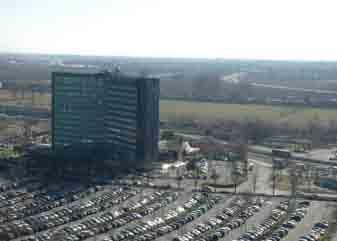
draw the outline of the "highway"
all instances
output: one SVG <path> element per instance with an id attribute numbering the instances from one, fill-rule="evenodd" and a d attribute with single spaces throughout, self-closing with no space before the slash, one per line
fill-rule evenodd
<path id="1" fill-rule="evenodd" d="M 259 87 L 268 88 L 277 89 L 288 90 L 302 92 L 307 92 L 319 94 L 326 94 L 337 95 L 337 92 L 335 91 L 328 90 L 316 89 L 298 88 L 285 86 L 277 85 L 262 84 L 256 83 L 252 83 L 252 86 Z"/>
<path id="2" fill-rule="evenodd" d="M 292 159 L 298 161 L 308 163 L 323 165 L 337 166 L 337 161 L 332 161 L 328 159 L 334 155 L 332 155 L 337 149 L 337 148 L 331 148 L 329 149 L 316 149 L 311 151 L 307 153 L 299 153 L 291 152 Z M 249 158 L 263 161 L 264 162 L 271 162 L 272 150 L 271 148 L 266 147 L 258 145 L 250 145 L 248 148 L 248 154 Z M 229 143 L 213 137 L 209 137 L 200 135 L 177 133 L 176 134 L 183 137 L 192 139 L 199 140 L 203 138 L 212 138 L 212 140 L 224 145 Z"/>
<path id="3" fill-rule="evenodd" d="M 334 166 L 337 165 L 337 161 L 331 160 L 328 158 L 333 157 L 332 153 L 336 152 L 336 148 L 332 148 L 328 149 L 316 149 L 306 153 L 298 153 L 292 152 L 291 155 L 293 160 L 299 161 L 304 163 L 308 163 L 324 165 L 330 165 Z M 267 147 L 254 145 L 250 145 L 248 151 L 250 156 L 258 156 L 266 160 L 271 160 L 272 153 L 272 149 Z M 269 158 L 265 158 L 268 157 L 269 155 Z"/>

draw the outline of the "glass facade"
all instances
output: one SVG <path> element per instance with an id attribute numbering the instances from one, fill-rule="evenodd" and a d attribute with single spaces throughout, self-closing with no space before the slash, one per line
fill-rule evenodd
<path id="1" fill-rule="evenodd" d="M 111 147 L 111 155 L 132 159 L 157 160 L 158 152 L 159 120 L 159 80 L 147 78 L 134 78 L 122 76 L 115 76 L 109 73 L 86 74 L 80 73 L 61 73 L 55 72 L 52 77 L 53 97 L 52 101 L 53 109 L 53 148 L 75 145 L 86 143 L 103 143 Z"/>

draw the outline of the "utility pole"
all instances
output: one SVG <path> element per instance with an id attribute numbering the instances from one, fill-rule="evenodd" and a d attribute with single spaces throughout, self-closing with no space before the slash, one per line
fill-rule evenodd
<path id="1" fill-rule="evenodd" d="M 197 167 L 196 169 L 195 167 L 194 174 L 194 186 L 196 190 L 198 187 L 199 171 L 200 173 L 199 167 Z"/>
<path id="2" fill-rule="evenodd" d="M 311 169 L 310 165 L 307 165 L 305 169 L 306 174 L 305 177 L 309 193 L 311 190 Z"/>
<path id="3" fill-rule="evenodd" d="M 177 182 L 177 186 L 180 190 L 182 180 L 182 176 L 181 176 L 179 168 L 177 168 L 176 171 L 176 178 Z"/>
<path id="4" fill-rule="evenodd" d="M 272 177 L 273 181 L 272 179 L 273 183 L 272 186 L 273 196 L 275 196 L 276 182 L 276 168 L 275 163 L 273 163 L 272 168 Z"/>
<path id="5" fill-rule="evenodd" d="M 252 190 L 254 194 L 256 191 L 257 182 L 258 174 L 258 167 L 257 165 L 254 169 L 254 172 L 252 178 L 252 189 L 254 190 Z"/>
<path id="6" fill-rule="evenodd" d="M 32 100 L 31 98 L 32 102 L 32 106 L 35 106 L 36 102 L 35 101 L 35 90 L 33 86 L 31 89 L 32 96 Z"/>
<path id="7" fill-rule="evenodd" d="M 214 187 L 215 192 L 216 190 L 217 180 L 219 177 L 219 176 L 216 171 L 216 169 L 212 169 L 211 179 L 212 178 L 213 179 Z"/>
<path id="8" fill-rule="evenodd" d="M 299 174 L 295 164 L 292 164 L 289 169 L 289 175 L 291 187 L 291 194 L 289 198 L 289 203 L 288 207 L 287 214 L 288 215 L 294 211 L 296 206 L 296 196 L 297 192 L 298 180 Z"/>

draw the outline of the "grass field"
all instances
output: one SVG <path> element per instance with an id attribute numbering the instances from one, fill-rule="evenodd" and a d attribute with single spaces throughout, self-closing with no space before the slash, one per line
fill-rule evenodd
<path id="1" fill-rule="evenodd" d="M 34 105 L 37 107 L 47 107 L 50 105 L 51 101 L 50 94 L 44 94 L 34 93 L 33 95 L 31 91 L 25 91 L 24 95 L 21 91 L 13 92 L 6 90 L 0 90 L 0 100 L 1 104 L 6 105 L 6 104 L 11 105 Z"/>
<path id="2" fill-rule="evenodd" d="M 257 119 L 273 122 L 287 122 L 292 126 L 296 126 L 301 127 L 310 121 L 315 119 L 325 123 L 327 123 L 331 120 L 337 121 L 337 110 L 331 109 L 308 108 L 304 107 L 271 106 L 265 105 L 252 105 L 230 104 L 219 103 L 197 102 L 162 100 L 160 103 L 160 116 L 161 120 L 179 119 L 179 118 L 205 120 L 209 119 L 230 120 L 243 120 L 248 119 L 252 120 Z"/>
<path id="3" fill-rule="evenodd" d="M 298 127 L 302 127 L 315 118 L 323 123 L 327 123 L 331 120 L 337 121 L 337 109 L 324 109 L 305 107 L 277 106 L 261 105 L 249 105 L 202 102 L 167 100 L 160 100 L 160 116 L 161 120 L 175 120 L 179 119 L 196 120 L 255 120 L 257 119 L 275 123 L 283 123 L 287 122 L 291 126 Z M 0 90 L 0 100 L 1 104 L 34 105 L 36 107 L 49 107 L 51 102 L 50 94 L 35 94 L 33 99 L 32 93 L 26 92 L 23 99 L 22 92 L 15 94 L 6 90 Z"/>

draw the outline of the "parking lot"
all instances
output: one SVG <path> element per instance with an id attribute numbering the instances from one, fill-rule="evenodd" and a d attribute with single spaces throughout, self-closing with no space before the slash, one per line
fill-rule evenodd
<path id="1" fill-rule="evenodd" d="M 209 193 L 199 193 L 193 191 L 193 180 L 189 179 L 182 180 L 180 190 L 174 179 L 153 178 L 148 180 L 141 175 L 131 177 L 127 177 L 116 180 L 106 180 L 100 183 L 84 184 L 80 182 L 62 182 L 55 184 L 47 184 L 36 178 L 24 178 L 20 181 L 11 181 L 5 180 L 0 186 L 0 240 L 31 241 L 78 241 L 82 240 L 91 241 L 138 241 L 157 240 L 188 241 L 197 240 L 201 241 L 232 240 L 253 241 L 257 240 L 280 241 L 300 240 L 305 241 L 317 241 L 323 239 L 325 230 L 325 224 L 331 220 L 330 214 L 335 207 L 322 202 L 309 202 L 297 200 L 293 202 L 279 198 L 262 198 L 246 197 Z M 250 188 L 249 183 L 243 183 L 238 189 L 245 190 Z"/>

